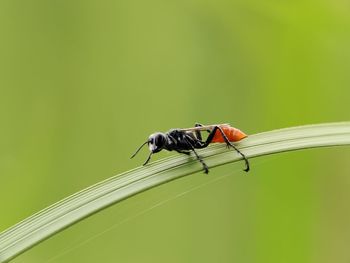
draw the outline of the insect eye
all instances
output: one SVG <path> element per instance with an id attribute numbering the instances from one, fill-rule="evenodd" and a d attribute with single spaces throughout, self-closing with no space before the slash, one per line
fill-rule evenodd
<path id="1" fill-rule="evenodd" d="M 151 138 L 150 141 L 151 144 L 154 144 L 154 138 Z"/>

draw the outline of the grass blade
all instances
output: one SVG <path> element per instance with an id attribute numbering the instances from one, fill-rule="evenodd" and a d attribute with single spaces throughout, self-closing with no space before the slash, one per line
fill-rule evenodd
<path id="1" fill-rule="evenodd" d="M 33 215 L 6 230 L 0 234 L 0 262 L 5 262 L 17 256 L 26 250 L 71 225 L 111 205 L 121 201 L 129 197 L 153 187 L 202 170 L 202 166 L 192 157 L 180 155 L 175 155 L 169 158 L 162 159 L 144 167 L 140 167 L 110 178 L 72 195 Z M 248 158 L 250 158 L 281 152 L 318 147 L 350 145 L 350 122 L 324 124 L 303 126 L 277 130 L 251 135 L 246 139 L 236 145 Z M 209 167 L 213 167 L 237 161 L 242 157 L 220 144 L 216 144 L 198 152 L 204 158 Z"/>

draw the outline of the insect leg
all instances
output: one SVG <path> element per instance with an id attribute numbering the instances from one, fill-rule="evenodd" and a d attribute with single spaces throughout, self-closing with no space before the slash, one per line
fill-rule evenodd
<path id="1" fill-rule="evenodd" d="M 185 139 L 187 143 L 190 147 L 191 149 L 194 153 L 198 161 L 202 164 L 204 171 L 204 173 L 208 174 L 209 173 L 209 169 L 205 162 L 203 160 L 198 154 L 195 150 L 194 146 L 192 144 L 189 140 L 185 138 Z"/>
<path id="2" fill-rule="evenodd" d="M 213 139 L 216 132 L 218 129 L 226 143 L 227 146 L 230 147 L 234 148 L 242 157 L 245 162 L 246 168 L 243 170 L 247 172 L 250 170 L 249 162 L 245 155 L 234 145 L 229 141 L 227 137 L 223 131 L 219 126 L 215 126 L 213 130 L 212 130 L 203 146 L 203 148 L 209 145 Z"/>
<path id="3" fill-rule="evenodd" d="M 196 156 L 197 160 L 202 164 L 204 171 L 204 173 L 208 174 L 209 173 L 209 169 L 205 162 L 203 160 L 197 153 L 193 147 L 192 150 Z"/>
<path id="4" fill-rule="evenodd" d="M 186 154 L 186 155 L 190 155 L 190 152 L 189 151 L 175 150 L 179 153 Z"/>
<path id="5" fill-rule="evenodd" d="M 196 129 L 195 134 L 198 140 L 202 141 L 202 139 L 201 132 L 197 130 Z M 197 123 L 195 123 L 195 127 L 201 127 L 204 125 Z"/>
<path id="6" fill-rule="evenodd" d="M 197 130 L 196 129 L 195 134 L 198 140 L 202 141 L 202 139 L 201 132 Z M 195 127 L 203 127 L 203 125 L 199 123 L 195 123 Z M 210 130 L 207 130 L 208 133 L 210 133 Z"/>

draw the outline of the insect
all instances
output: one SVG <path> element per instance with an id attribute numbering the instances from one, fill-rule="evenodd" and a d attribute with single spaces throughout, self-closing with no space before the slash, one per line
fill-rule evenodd
<path id="1" fill-rule="evenodd" d="M 248 160 L 244 154 L 233 144 L 230 142 L 237 142 L 247 137 L 247 135 L 238 129 L 230 126 L 229 124 L 225 124 L 203 125 L 196 122 L 195 127 L 182 129 L 170 129 L 167 133 L 157 132 L 150 135 L 147 141 L 142 144 L 131 157 L 132 158 L 140 151 L 143 146 L 147 144 L 150 151 L 150 153 L 143 165 L 146 165 L 150 160 L 153 154 L 162 151 L 160 150 L 176 151 L 183 154 L 190 155 L 191 150 L 194 153 L 198 161 L 202 164 L 204 172 L 207 174 L 209 172 L 209 168 L 203 160 L 198 154 L 195 149 L 199 149 L 207 147 L 210 143 L 226 143 L 228 148 L 232 147 L 236 152 L 242 156 L 246 166 L 244 171 L 248 172 L 250 168 Z M 202 140 L 202 136 L 201 132 L 207 132 L 209 134 L 206 140 Z"/>

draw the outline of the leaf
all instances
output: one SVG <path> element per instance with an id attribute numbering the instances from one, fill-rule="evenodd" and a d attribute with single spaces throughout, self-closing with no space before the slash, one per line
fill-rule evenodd
<path id="1" fill-rule="evenodd" d="M 72 195 L 33 215 L 4 231 L 0 235 L 0 262 L 6 262 L 22 253 L 40 242 L 91 215 L 109 206 L 153 187 L 194 173 L 203 170 L 201 165 L 193 156 L 176 155 L 154 162 L 146 166 L 137 168 L 115 176 L 94 185 Z M 249 158 L 287 151 L 318 147 L 350 145 L 350 122 L 343 122 L 295 127 L 271 131 L 252 135 L 235 145 Z M 215 144 L 199 152 L 210 168 L 217 166 L 239 161 L 242 157 L 222 144 Z"/>

